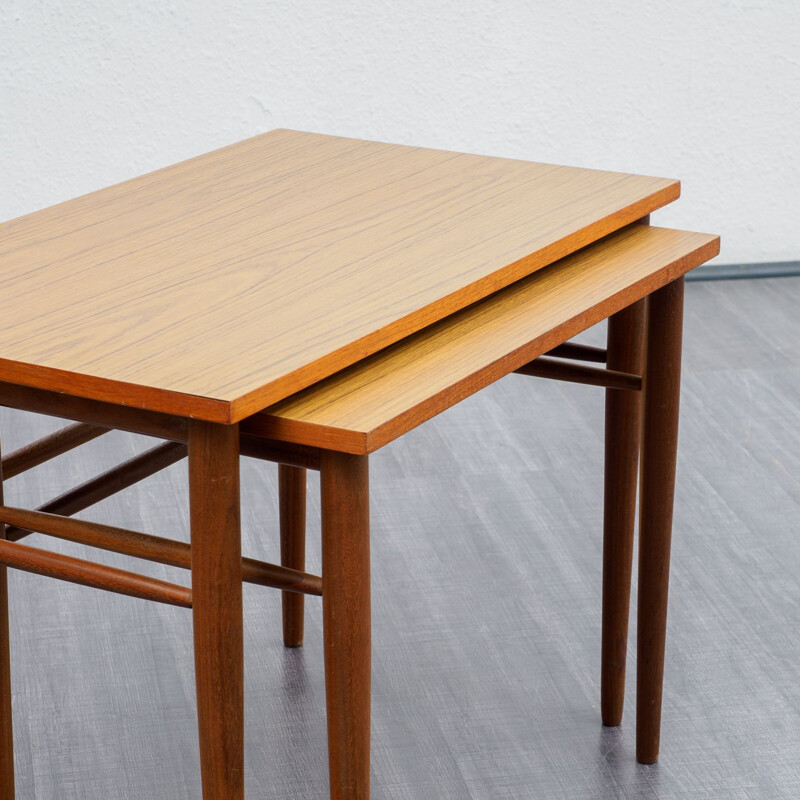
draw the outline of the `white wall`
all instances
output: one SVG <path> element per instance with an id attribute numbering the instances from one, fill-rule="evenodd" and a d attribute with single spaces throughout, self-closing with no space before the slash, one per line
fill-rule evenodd
<path id="1" fill-rule="evenodd" d="M 397 142 L 682 178 L 684 198 L 653 221 L 723 233 L 722 263 L 800 259 L 800 2 L 796 0 L 564 0 L 557 2 L 478 0 L 375 0 L 371 2 L 260 0 L 0 0 L 0 219 L 7 219 L 277 126 Z"/>

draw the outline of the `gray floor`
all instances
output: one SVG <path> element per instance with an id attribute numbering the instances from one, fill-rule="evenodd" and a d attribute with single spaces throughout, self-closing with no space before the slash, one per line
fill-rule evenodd
<path id="1" fill-rule="evenodd" d="M 800 798 L 800 278 L 691 284 L 688 288 L 684 390 L 661 763 L 647 768 L 634 763 L 633 691 L 622 728 L 603 729 L 599 721 L 599 640 L 602 390 L 512 376 L 429 423 L 373 457 L 374 652 L 373 797 L 381 800 L 541 798 Z M 189 613 L 14 572 L 11 582 L 18 798 L 195 800 L 199 797 Z M 327 798 L 324 704 L 319 601 L 308 600 L 307 645 L 297 652 L 281 647 L 277 592 L 250 587 L 245 590 L 248 798 Z M 84 517 L 187 539 L 185 463 L 87 512 Z M 142 448 L 142 439 L 115 433 L 7 484 L 7 503 L 32 506 Z M 275 467 L 249 462 L 242 467 L 246 552 L 260 558 L 277 558 Z M 45 418 L 0 410 L 6 452 L 59 424 Z M 310 492 L 310 568 L 319 569 L 317 479 Z M 168 568 L 149 567 L 151 575 L 174 577 Z M 56 543 L 58 551 L 80 553 L 80 547 Z M 598 328 L 586 340 L 603 341 Z"/>

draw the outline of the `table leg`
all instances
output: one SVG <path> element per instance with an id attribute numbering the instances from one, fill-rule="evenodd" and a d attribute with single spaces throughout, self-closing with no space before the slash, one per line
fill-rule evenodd
<path id="1" fill-rule="evenodd" d="M 682 277 L 649 295 L 647 329 L 642 431 L 638 604 L 637 711 L 637 760 L 642 763 L 654 763 L 658 760 L 668 594 L 669 568 L 678 429 L 684 281 Z"/>
<path id="2" fill-rule="evenodd" d="M 15 794 L 11 677 L 10 656 L 10 641 L 7 572 L 6 566 L 0 566 L 0 797 L 12 799 Z M 0 506 L 3 502 L 2 450 L 0 446 Z M 6 526 L 0 522 L 0 538 L 5 539 Z"/>
<path id="3" fill-rule="evenodd" d="M 331 800 L 368 800 L 370 775 L 369 756 L 370 738 L 371 644 L 369 534 L 368 457 L 323 451 L 321 466 L 323 618 Z"/>
<path id="4" fill-rule="evenodd" d="M 306 470 L 302 468 L 279 464 L 279 504 L 281 565 L 297 570 L 305 572 L 306 514 Z M 285 647 L 297 647 L 302 645 L 304 632 L 304 594 L 283 591 L 282 598 L 283 633 Z"/>
<path id="5" fill-rule="evenodd" d="M 191 420 L 189 424 L 189 459 L 194 645 L 203 800 L 244 800 L 244 759 L 243 640 L 238 427 Z"/>
<path id="6" fill-rule="evenodd" d="M 633 547 L 639 451 L 641 392 L 611 388 L 605 391 L 605 464 L 602 615 L 601 700 L 602 721 L 606 725 L 615 726 L 621 723 L 623 713 Z M 642 371 L 645 301 L 641 300 L 610 317 L 608 323 L 607 352 L 607 368 L 639 375 Z"/>

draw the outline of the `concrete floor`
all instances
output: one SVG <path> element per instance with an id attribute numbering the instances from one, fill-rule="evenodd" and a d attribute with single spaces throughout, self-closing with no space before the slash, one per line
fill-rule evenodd
<path id="1" fill-rule="evenodd" d="M 372 459 L 374 613 L 373 796 L 376 800 L 462 800 L 624 798 L 799 798 L 800 785 L 800 278 L 689 284 L 687 291 L 684 384 L 661 759 L 657 766 L 639 766 L 634 759 L 633 679 L 623 726 L 604 730 L 599 719 L 599 620 L 602 489 L 602 390 L 511 376 L 379 452 Z M 189 613 L 15 572 L 11 577 L 14 699 L 18 798 L 41 800 L 195 800 L 200 797 Z M 270 589 L 245 588 L 247 798 L 327 798 L 325 724 L 319 600 L 308 599 L 306 646 L 291 652 L 281 645 L 279 595 Z M 185 462 L 84 513 L 82 517 L 187 540 Z M 113 433 L 7 484 L 7 503 L 31 507 L 144 448 L 143 438 Z M 245 552 L 258 558 L 277 559 L 276 469 L 248 461 L 242 465 Z M 49 419 L 0 409 L 5 452 L 61 424 Z M 319 569 L 317 476 L 310 481 L 310 570 Z M 150 564 L 143 570 L 157 577 L 187 578 Z M 54 542 L 53 550 L 85 555 L 82 547 Z M 103 553 L 99 560 L 132 568 L 127 560 Z M 600 344 L 604 331 L 596 328 L 584 340 Z M 635 649 L 630 650 L 629 675 L 635 676 Z"/>

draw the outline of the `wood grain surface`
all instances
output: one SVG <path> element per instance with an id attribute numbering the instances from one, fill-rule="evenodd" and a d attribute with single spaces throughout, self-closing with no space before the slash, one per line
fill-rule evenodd
<path id="1" fill-rule="evenodd" d="M 0 561 L 6 566 L 44 576 L 142 599 L 190 608 L 192 604 L 191 592 L 188 588 L 124 570 L 4 540 L 0 540 Z"/>
<path id="2" fill-rule="evenodd" d="M 360 454 L 373 451 L 560 343 L 718 254 L 719 237 L 642 225 L 634 225 L 541 271 L 334 376 L 278 404 L 247 422 L 248 431 L 274 438 Z"/>
<path id="3" fill-rule="evenodd" d="M 330 784 L 330 800 L 370 800 L 371 652 L 371 616 L 369 470 L 367 457 L 326 451 L 323 455 L 320 475 L 322 576 L 323 580 L 323 631 Z"/>
<path id="4" fill-rule="evenodd" d="M 305 571 L 306 534 L 306 496 L 307 474 L 305 469 L 280 463 L 278 467 L 279 483 L 279 516 L 281 565 L 292 570 Z M 282 611 L 284 643 L 288 647 L 302 646 L 304 633 L 304 617 L 305 605 L 303 595 L 295 592 L 284 591 L 282 597 Z"/>
<path id="5" fill-rule="evenodd" d="M 601 681 L 601 712 L 603 723 L 608 726 L 619 726 L 622 721 L 624 704 L 632 566 L 638 474 L 641 418 L 641 393 L 609 388 L 605 394 L 603 554 Z M 644 298 L 608 318 L 606 364 L 611 368 L 643 375 L 644 333 L 647 300 Z"/>
<path id="6" fill-rule="evenodd" d="M 193 638 L 203 800 L 244 800 L 244 694 L 242 577 L 238 427 L 217 425 L 192 420 L 189 427 L 189 473 Z"/>
<path id="7" fill-rule="evenodd" d="M 0 380 L 219 422 L 236 422 L 671 202 L 680 194 L 677 181 L 277 130 L 0 225 L 0 290 L 4 313 L 0 334 Z"/>
<path id="8" fill-rule="evenodd" d="M 637 618 L 636 756 L 639 763 L 652 764 L 658 760 L 660 739 L 673 512 L 678 446 L 684 292 L 684 279 L 679 278 L 648 297 L 640 465 L 638 601 Z"/>
<path id="9" fill-rule="evenodd" d="M 137 558 L 186 569 L 191 568 L 191 549 L 189 544 L 113 526 L 108 526 L 48 513 L 4 506 L 0 506 L 0 525 L 5 524 L 23 532 L 34 531 L 53 537 Z M 288 594 L 301 596 L 303 594 L 322 595 L 321 578 L 295 569 L 247 558 L 242 558 L 242 581 L 282 589 Z"/>

